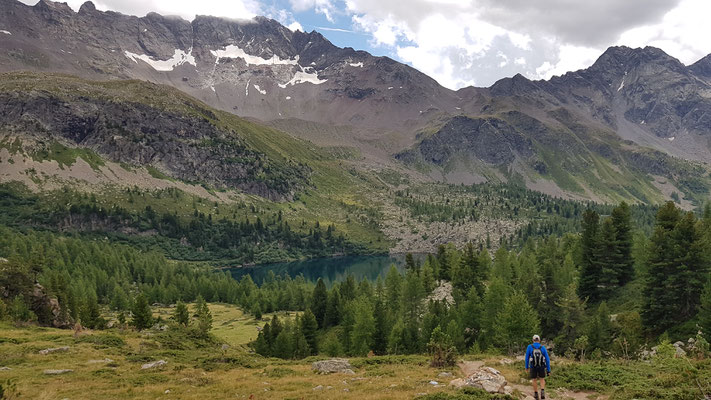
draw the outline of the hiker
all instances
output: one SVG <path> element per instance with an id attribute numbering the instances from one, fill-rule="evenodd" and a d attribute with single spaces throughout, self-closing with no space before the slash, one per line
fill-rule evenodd
<path id="1" fill-rule="evenodd" d="M 538 381 L 540 381 L 541 390 L 540 395 L 541 400 L 545 399 L 545 379 L 546 375 L 550 375 L 550 361 L 548 353 L 545 347 L 540 342 L 540 335 L 534 335 L 532 339 L 534 342 L 527 347 L 525 358 L 525 367 L 533 386 L 534 394 L 534 398 L 538 400 L 539 399 L 538 390 Z"/>

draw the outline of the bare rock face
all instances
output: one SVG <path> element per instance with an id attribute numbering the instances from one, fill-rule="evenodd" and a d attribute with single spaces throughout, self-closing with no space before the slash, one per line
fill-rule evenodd
<path id="1" fill-rule="evenodd" d="M 67 328 L 73 326 L 73 321 L 69 313 L 62 309 L 57 299 L 53 297 L 48 296 L 43 286 L 39 284 L 35 284 L 31 296 L 31 302 L 33 311 L 37 314 L 40 324 L 60 328 Z"/>
<path id="2" fill-rule="evenodd" d="M 312 364 L 312 369 L 317 372 L 322 374 L 337 373 L 347 373 L 353 374 L 352 367 L 347 359 L 332 359 L 331 360 L 317 361 Z"/>
<path id="3" fill-rule="evenodd" d="M 496 369 L 489 367 L 483 367 L 465 379 L 458 378 L 450 382 L 450 386 L 453 386 L 459 388 L 466 386 L 482 389 L 490 393 L 510 394 L 513 390 L 508 384 L 504 376 Z"/>

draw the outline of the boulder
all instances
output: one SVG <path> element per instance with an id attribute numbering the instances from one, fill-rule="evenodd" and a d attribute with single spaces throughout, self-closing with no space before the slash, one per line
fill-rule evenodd
<path id="1" fill-rule="evenodd" d="M 437 377 L 442 378 L 449 378 L 453 376 L 453 374 L 449 372 L 442 372 L 438 374 Z"/>
<path id="2" fill-rule="evenodd" d="M 338 372 L 353 374 L 352 367 L 347 359 L 333 359 L 329 360 L 319 361 L 312 363 L 312 369 L 319 373 L 326 374 Z"/>
<path id="3" fill-rule="evenodd" d="M 0 367 L 0 371 L 8 371 L 12 369 L 8 367 Z"/>
<path id="4" fill-rule="evenodd" d="M 507 394 L 507 386 L 510 393 L 512 390 L 505 378 L 498 370 L 490 367 L 483 367 L 476 371 L 465 379 L 456 379 L 450 382 L 450 385 L 459 388 L 465 386 L 482 389 L 490 393 L 494 393 Z"/>
<path id="5" fill-rule="evenodd" d="M 106 364 L 114 362 L 114 360 L 108 358 L 104 358 L 106 359 L 92 360 L 87 361 L 87 364 Z"/>
<path id="6" fill-rule="evenodd" d="M 455 388 L 460 388 L 466 385 L 466 381 L 465 380 L 461 378 L 458 378 L 451 381 L 450 381 L 449 385 Z"/>
<path id="7" fill-rule="evenodd" d="M 73 372 L 73 370 L 71 369 L 48 369 L 50 370 L 45 370 L 42 372 L 46 375 L 57 375 L 69 373 Z"/>
<path id="8" fill-rule="evenodd" d="M 164 360 L 159 360 L 154 362 L 143 364 L 141 367 L 142 370 L 149 369 L 151 369 L 161 367 L 167 364 L 168 363 Z"/>
<path id="9" fill-rule="evenodd" d="M 47 355 L 52 353 L 61 352 L 65 352 L 69 351 L 70 347 L 68 346 L 61 346 L 63 347 L 53 348 L 49 348 L 42 350 L 39 351 L 39 354 L 43 355 Z"/>

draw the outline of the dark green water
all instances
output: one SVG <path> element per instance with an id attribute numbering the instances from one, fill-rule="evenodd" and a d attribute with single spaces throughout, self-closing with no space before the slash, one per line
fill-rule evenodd
<path id="1" fill-rule="evenodd" d="M 315 281 L 322 277 L 327 285 L 344 280 L 348 274 L 353 274 L 356 280 L 368 279 L 374 282 L 379 275 L 384 277 L 392 264 L 402 270 L 404 264 L 404 256 L 396 255 L 393 256 L 352 256 L 315 259 L 295 262 L 266 264 L 253 267 L 235 268 L 229 270 L 235 279 L 241 279 L 245 274 L 249 274 L 256 283 L 260 284 L 271 270 L 278 276 L 288 275 L 293 278 L 301 274 L 309 281 Z"/>

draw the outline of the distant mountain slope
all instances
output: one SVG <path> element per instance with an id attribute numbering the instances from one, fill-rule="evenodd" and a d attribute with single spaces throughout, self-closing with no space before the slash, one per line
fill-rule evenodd
<path id="1" fill-rule="evenodd" d="M 77 13 L 65 4 L 42 0 L 32 7 L 14 0 L 0 0 L 0 28 L 9 32 L 0 40 L 0 71 L 24 69 L 65 72 L 94 79 L 135 78 L 172 85 L 220 109 L 265 120 L 295 118 L 326 123 L 344 123 L 383 128 L 399 126 L 406 120 L 419 118 L 422 111 L 432 108 L 454 110 L 455 93 L 438 85 L 436 81 L 410 67 L 384 57 L 374 57 L 365 52 L 336 47 L 317 32 L 292 31 L 273 20 L 261 17 L 239 21 L 200 16 L 191 22 L 152 13 L 142 18 L 97 10 L 91 2 L 85 3 Z"/>
<path id="2" fill-rule="evenodd" d="M 15 0 L 0 0 L 0 29 L 9 33 L 0 34 L 0 71 L 26 70 L 67 73 L 96 80 L 139 79 L 172 86 L 220 110 L 263 121 L 281 130 L 323 146 L 336 147 L 339 154 L 358 154 L 345 161 L 364 170 L 386 168 L 406 170 L 416 179 L 463 183 L 517 179 L 531 188 L 557 195 L 603 201 L 623 199 L 651 202 L 670 197 L 672 192 L 684 192 L 688 200 L 700 201 L 708 197 L 707 164 L 711 162 L 711 55 L 688 67 L 656 48 L 610 47 L 591 67 L 547 80 L 532 81 L 520 75 L 498 81 L 489 88 L 465 88 L 453 92 L 417 70 L 385 57 L 375 57 L 363 51 L 336 47 L 317 32 L 294 32 L 267 17 L 241 21 L 199 16 L 191 22 L 152 13 L 142 18 L 97 10 L 89 1 L 76 13 L 65 4 L 42 0 L 30 7 Z M 274 190 L 282 194 L 293 191 L 285 187 Z"/>
<path id="3" fill-rule="evenodd" d="M 34 141 L 38 154 L 46 153 L 55 143 L 92 150 L 109 160 L 135 166 L 149 166 L 158 169 L 170 177 L 188 182 L 197 181 L 217 187 L 237 189 L 275 200 L 291 199 L 297 191 L 308 186 L 311 169 L 293 158 L 303 145 L 281 133 L 214 110 L 172 88 L 138 81 L 93 82 L 67 76 L 29 73 L 0 74 L 0 136 L 5 143 L 11 143 L 16 139 Z M 287 149 L 295 154 L 289 156 Z"/>

